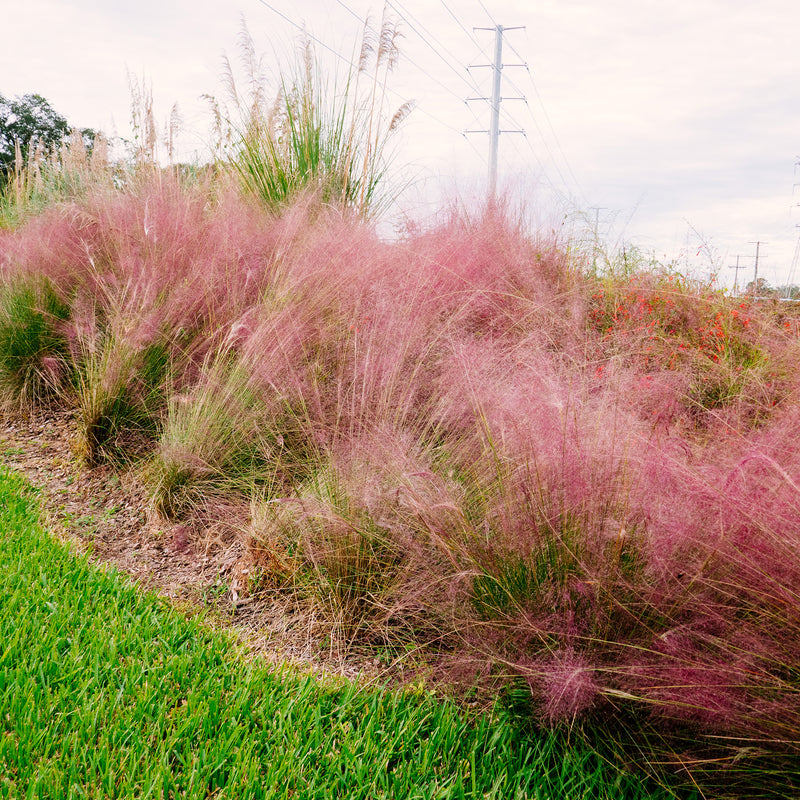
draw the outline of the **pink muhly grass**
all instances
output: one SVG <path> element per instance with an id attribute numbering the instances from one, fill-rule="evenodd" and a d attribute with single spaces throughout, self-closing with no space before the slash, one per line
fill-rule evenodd
<path id="1" fill-rule="evenodd" d="M 163 307 L 167 325 L 177 328 L 196 328 L 204 323 L 220 323 L 256 298 L 271 265 L 274 243 L 259 226 L 252 211 L 228 194 L 209 207 L 207 192 L 165 180 L 141 185 L 122 194 L 96 194 L 81 202 L 48 211 L 17 231 L 7 259 L 8 269 L 47 275 L 66 297 L 78 290 L 94 297 L 101 310 L 109 300 L 124 311 Z"/>
<path id="2" fill-rule="evenodd" d="M 268 564 L 274 561 L 269 555 L 275 542 L 286 539 L 288 530 L 293 530 L 303 562 L 294 567 L 311 575 L 320 599 L 331 604 L 342 632 L 348 635 L 360 627 L 387 641 L 426 630 L 433 639 L 446 632 L 444 595 L 454 563 L 448 551 L 448 532 L 459 513 L 451 494 L 452 488 L 431 470 L 430 457 L 412 435 L 382 427 L 356 439 L 338 441 L 293 498 L 261 507 L 261 526 L 250 534 L 256 559 Z"/>
<path id="3" fill-rule="evenodd" d="M 591 664 L 587 661 L 586 656 L 571 649 L 553 653 L 549 660 L 530 681 L 532 693 L 543 697 L 543 710 L 549 722 L 573 721 L 587 713 L 597 700 L 599 695 L 597 681 Z"/>
<path id="4" fill-rule="evenodd" d="M 426 300 L 436 307 L 444 323 L 477 336 L 493 338 L 537 334 L 554 350 L 573 348 L 580 337 L 583 303 L 580 292 L 575 291 L 581 280 L 558 242 L 547 238 L 533 239 L 524 233 L 521 227 L 491 208 L 471 219 L 455 212 L 443 223 L 426 232 L 411 236 L 401 245 L 424 280 Z"/>
<path id="5" fill-rule="evenodd" d="M 209 206 L 206 192 L 199 188 L 183 188 L 168 181 L 141 187 L 136 194 L 126 193 L 115 202 L 102 205 L 96 211 L 101 231 L 96 247 L 99 278 L 125 297 L 131 305 L 141 308 L 163 307 L 168 327 L 190 331 L 223 324 L 256 298 L 271 262 L 271 243 L 258 228 L 252 212 L 230 195 L 224 195 L 216 204 Z"/>
<path id="6" fill-rule="evenodd" d="M 68 297 L 75 289 L 84 285 L 80 277 L 90 265 L 85 240 L 81 238 L 81 231 L 90 238 L 94 227 L 91 219 L 75 203 L 64 207 L 50 208 L 7 236 L 4 243 L 3 279 L 8 280 L 13 277 L 34 275 L 48 278 L 64 297 Z"/>
<path id="7" fill-rule="evenodd" d="M 622 697 L 638 698 L 654 715 L 734 736 L 775 736 L 788 743 L 796 739 L 798 715 L 783 723 L 798 691 L 792 676 L 798 652 L 798 575 L 797 482 L 774 458 L 746 454 L 744 442 L 738 443 L 739 464 L 715 456 L 708 446 L 679 441 L 668 418 L 659 433 L 635 407 L 636 395 L 624 407 L 612 384 L 582 388 L 578 374 L 560 374 L 544 356 L 527 353 L 528 372 L 514 373 L 499 347 L 462 343 L 443 382 L 451 387 L 447 403 L 439 406 L 441 428 L 456 435 L 456 463 L 469 474 L 468 518 L 475 530 L 469 552 L 475 576 L 471 594 L 479 617 L 471 624 L 477 647 L 535 685 L 544 715 L 568 720 Z M 561 656 L 575 652 L 580 668 L 568 669 Z"/>
<path id="8" fill-rule="evenodd" d="M 431 370 L 440 334 L 425 299 L 407 289 L 395 271 L 397 264 L 386 257 L 386 249 L 373 239 L 356 236 L 359 247 L 354 248 L 348 225 L 322 230 L 321 244 L 306 243 L 302 260 L 285 260 L 278 282 L 274 283 L 255 312 L 250 335 L 242 341 L 242 351 L 252 365 L 255 383 L 303 406 L 313 427 L 327 429 L 332 439 L 351 436 L 385 422 L 415 424 L 423 418 L 426 401 L 425 377 Z M 327 253 L 326 261 L 318 247 Z"/>
<path id="9" fill-rule="evenodd" d="M 699 469 L 673 455 L 661 460 L 657 473 L 643 476 L 640 486 L 647 499 L 638 501 L 646 515 L 651 564 L 655 567 L 647 593 L 651 607 L 659 613 L 660 621 L 648 637 L 639 637 L 638 653 L 631 650 L 617 665 L 609 690 L 612 696 L 617 689 L 646 703 L 651 715 L 691 723 L 706 735 L 724 734 L 732 745 L 753 737 L 780 740 L 779 748 L 797 749 L 800 713 L 796 667 L 800 637 L 800 596 L 795 588 L 800 584 L 798 493 L 792 477 L 778 464 L 760 455 L 748 455 L 732 468 L 723 464 Z M 671 471 L 679 481 L 665 481 L 663 475 Z"/>
<path id="10" fill-rule="evenodd" d="M 495 640 L 503 663 L 534 659 L 549 671 L 550 653 L 568 648 L 602 654 L 604 643 L 627 613 L 612 596 L 620 589 L 631 594 L 631 602 L 637 602 L 635 582 L 643 577 L 645 545 L 639 512 L 627 499 L 637 476 L 630 459 L 642 429 L 630 413 L 612 404 L 571 395 L 570 387 L 546 359 L 530 356 L 527 372 L 499 367 L 505 361 L 490 356 L 489 347 L 482 347 L 482 358 L 464 362 L 450 376 L 452 397 L 463 405 L 443 409 L 441 428 L 461 433 L 454 450 L 456 463 L 467 484 L 465 516 L 473 529 L 464 543 L 475 577 L 473 591 L 479 618 L 475 634 L 483 644 Z M 583 695 L 570 706 L 591 706 L 595 701 Z M 587 683 L 599 691 L 602 685 L 593 679 Z M 554 699 L 550 711 L 562 706 Z M 470 426 L 476 433 L 468 441 Z"/>

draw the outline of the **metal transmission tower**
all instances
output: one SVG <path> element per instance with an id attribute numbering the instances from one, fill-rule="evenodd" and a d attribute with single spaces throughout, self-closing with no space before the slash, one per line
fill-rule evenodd
<path id="1" fill-rule="evenodd" d="M 502 64 L 502 54 L 503 36 L 505 31 L 524 29 L 524 26 L 508 27 L 497 25 L 492 28 L 477 27 L 472 30 L 487 30 L 495 32 L 495 50 L 493 63 L 470 65 L 470 68 L 492 67 L 493 71 L 492 93 L 490 98 L 482 97 L 467 98 L 469 100 L 478 100 L 489 101 L 491 113 L 489 130 L 469 130 L 465 133 L 488 133 L 490 142 L 488 182 L 490 197 L 494 197 L 496 192 L 497 176 L 497 166 L 499 146 L 499 136 L 501 132 L 512 133 L 524 133 L 524 130 L 516 130 L 500 131 L 500 101 L 510 99 L 525 100 L 525 97 L 501 97 L 501 86 L 502 68 L 507 67 L 527 67 L 527 63 L 513 64 Z"/>

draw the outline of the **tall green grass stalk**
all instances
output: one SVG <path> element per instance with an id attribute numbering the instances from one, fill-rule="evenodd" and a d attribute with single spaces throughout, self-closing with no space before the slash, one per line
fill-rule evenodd
<path id="1" fill-rule="evenodd" d="M 153 504 L 157 512 L 170 519 L 178 519 L 202 504 L 204 498 L 228 492 L 247 496 L 254 486 L 270 485 L 278 470 L 275 464 L 276 442 L 270 440 L 267 409 L 256 392 L 250 387 L 250 375 L 246 365 L 231 352 L 223 351 L 206 360 L 201 379 L 188 393 L 171 396 L 157 450 L 146 471 Z"/>
<path id="2" fill-rule="evenodd" d="M 235 123 L 229 161 L 246 192 L 256 197 L 270 210 L 277 211 L 302 194 L 310 191 L 322 204 L 351 209 L 364 217 L 376 214 L 388 200 L 382 189 L 386 167 L 385 150 L 388 139 L 411 110 L 410 104 L 402 105 L 386 123 L 384 111 L 385 91 L 389 73 L 398 59 L 396 27 L 385 18 L 374 47 L 372 41 L 375 37 L 369 28 L 365 29 L 358 69 L 349 73 L 342 83 L 326 81 L 310 41 L 304 43 L 298 60 L 287 75 L 282 76 L 277 96 L 271 104 L 266 103 L 266 92 L 255 74 L 248 77 L 255 88 L 247 99 L 237 92 L 232 68 L 227 64 L 229 90 L 241 120 Z M 242 41 L 246 64 L 256 64 L 253 42 L 245 30 Z M 362 86 L 364 78 L 370 83 L 365 92 Z"/>
<path id="3" fill-rule="evenodd" d="M 77 442 L 78 454 L 88 466 L 95 466 L 107 459 L 115 460 L 123 463 L 131 461 L 143 447 L 152 446 L 166 402 L 165 391 L 170 355 L 164 343 L 156 341 L 139 348 L 131 347 L 131 341 L 121 337 L 107 336 L 85 351 L 75 371 L 78 432 Z"/>

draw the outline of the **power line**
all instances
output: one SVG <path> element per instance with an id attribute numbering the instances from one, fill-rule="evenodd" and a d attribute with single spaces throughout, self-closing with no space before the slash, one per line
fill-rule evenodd
<path id="1" fill-rule="evenodd" d="M 318 44 L 357 71 L 357 66 L 351 61 L 343 56 L 324 42 L 313 35 L 303 26 L 299 24 L 281 12 L 265 0 L 256 0 L 288 23 L 300 31 L 311 40 Z"/>
<path id="2" fill-rule="evenodd" d="M 740 266 L 740 255 L 736 254 L 736 265 L 729 265 L 727 267 L 735 270 L 734 276 L 733 294 L 737 297 L 738 291 L 738 276 L 739 270 L 744 268 Z"/>
<path id="3" fill-rule="evenodd" d="M 583 196 L 583 191 L 579 182 L 564 152 L 559 139 L 540 94 L 534 78 L 533 74 L 529 68 L 528 72 L 532 87 L 551 133 L 556 144 L 556 146 L 578 192 Z"/>
<path id="4" fill-rule="evenodd" d="M 524 57 L 509 42 L 509 48 L 525 65 L 528 77 L 550 133 L 554 141 L 559 155 L 569 175 L 572 184 L 585 201 L 585 197 L 580 184 L 564 152 L 559 139 L 543 101 L 532 72 Z M 552 164 L 559 176 L 565 188 L 569 189 L 570 183 L 562 172 L 555 154 L 551 149 L 542 129 L 539 125 L 535 114 L 531 110 L 530 114 L 544 147 L 551 159 Z M 510 77 L 508 81 L 511 87 L 521 94 L 526 94 Z"/>
<path id="5" fill-rule="evenodd" d="M 408 10 L 399 5 L 395 0 L 387 0 L 387 5 L 395 11 L 436 55 L 455 75 L 472 89 L 478 90 L 477 84 L 471 80 L 471 75 L 469 81 L 464 74 L 442 55 L 442 51 L 447 52 L 450 56 L 454 58 L 453 54 L 415 18 L 413 23 L 409 18 L 414 16 Z M 420 27 L 435 41 L 437 46 L 435 46 L 419 31 L 414 22 Z"/>
<path id="6" fill-rule="evenodd" d="M 440 51 L 425 38 L 425 37 L 391 0 L 387 0 L 387 6 L 393 9 L 398 15 L 419 37 L 456 75 L 461 80 L 468 83 L 462 74 L 449 62 L 442 56 Z M 431 80 L 447 92 L 460 100 L 459 95 L 436 78 L 430 75 L 422 66 L 406 55 L 404 59 L 421 71 L 426 74 L 427 79 Z M 335 1 L 366 28 L 368 20 L 363 18 L 342 0 Z"/>
<path id="7" fill-rule="evenodd" d="M 461 80 L 471 89 L 480 90 L 475 81 L 466 79 L 442 54 L 442 50 L 454 58 L 452 53 L 445 47 L 441 43 L 417 18 L 395 0 L 387 0 L 387 4 L 436 55 Z M 341 0 L 336 1 L 358 20 L 365 24 L 367 23 Z M 407 56 L 405 59 L 425 73 L 427 78 L 431 79 L 430 73 Z M 452 95 L 460 99 L 456 93 L 436 79 L 432 80 Z M 457 131 L 462 135 L 476 154 L 481 157 L 480 152 L 470 140 L 461 132 Z M 465 30 L 464 26 L 442 0 L 442 4 L 459 25 Z M 445 125 L 451 130 L 457 130 L 451 126 L 438 120 L 433 115 L 427 114 L 433 119 Z M 438 44 L 438 48 L 429 41 L 425 34 L 429 36 Z M 472 111 L 474 120 L 477 120 L 477 115 Z M 477 41 L 471 36 L 472 41 Z M 424 109 L 419 109 L 424 113 Z M 420 27 L 424 33 L 419 30 Z"/>
<path id="8" fill-rule="evenodd" d="M 358 71 L 358 66 L 349 59 L 343 56 L 320 39 L 312 34 L 303 26 L 299 24 L 277 9 L 266 0 L 257 0 L 261 4 L 325 49 L 347 64 L 354 70 Z M 460 135 L 462 132 L 453 126 L 436 117 L 432 114 L 421 107 L 417 107 L 416 110 L 443 126 Z M 353 11 L 344 4 L 341 0 L 336 1 L 363 23 L 365 22 Z M 389 92 L 402 100 L 402 99 L 395 90 L 388 89 Z"/>
<path id="9" fill-rule="evenodd" d="M 484 11 L 487 15 L 492 23 L 493 27 L 497 27 L 497 24 L 488 10 L 482 1 L 483 0 L 478 0 L 479 4 Z"/>
<path id="10" fill-rule="evenodd" d="M 509 48 L 521 61 L 525 60 L 523 56 L 514 48 L 513 44 L 509 43 Z"/>
<path id="11" fill-rule="evenodd" d="M 470 40 L 481 53 L 482 55 L 486 55 L 485 51 L 482 46 L 469 30 L 446 4 L 444 0 L 440 0 L 441 4 L 459 26 L 466 34 Z"/>
<path id="12" fill-rule="evenodd" d="M 336 0 L 336 2 L 346 10 L 356 19 L 362 24 L 366 24 L 366 20 L 362 19 L 360 16 L 341 0 Z"/>
<path id="13" fill-rule="evenodd" d="M 480 89 L 467 69 L 466 76 L 445 57 L 455 58 L 452 52 L 442 45 L 441 41 L 426 28 L 424 24 L 397 0 L 388 0 L 387 4 L 400 18 L 447 67 L 471 90 Z M 266 0 L 257 0 L 265 7 L 351 68 L 357 70 L 357 65 L 310 32 Z M 579 184 L 564 153 L 528 67 L 524 64 L 529 74 L 533 88 L 561 157 L 572 179 L 573 184 L 580 190 Z M 555 154 L 550 148 L 547 138 L 535 115 L 531 113 L 533 124 L 557 174 L 566 188 L 569 184 L 559 165 Z M 433 114 L 423 107 L 417 106 L 416 111 L 432 120 L 438 125 L 464 137 L 474 152 L 480 156 L 480 151 L 461 130 Z M 444 0 L 440 0 L 442 6 L 480 53 L 485 54 L 485 49 Z M 410 57 L 404 55 L 404 59 L 426 75 L 426 80 L 431 81 L 460 101 L 464 100 L 449 87 L 431 75 Z M 335 0 L 344 10 L 365 27 L 367 22 L 343 0 Z M 523 127 L 511 112 L 503 108 L 503 117 L 524 133 Z M 525 136 L 527 146 L 535 161 L 542 165 L 529 138 Z M 525 94 L 514 81 L 508 78 L 509 84 L 520 96 Z M 509 43 L 509 49 L 524 63 L 524 57 Z M 516 141 L 512 140 L 515 151 L 522 157 L 522 152 Z M 396 90 L 386 89 L 392 96 L 400 97 Z M 493 17 L 481 1 L 481 6 L 488 17 Z M 549 178 L 548 182 L 554 190 L 558 191 Z M 470 109 L 474 119 L 478 119 L 477 114 Z"/>
<path id="14" fill-rule="evenodd" d="M 583 191 L 577 178 L 563 150 L 539 91 L 529 66 L 525 62 L 525 67 L 538 102 L 562 160 L 578 193 L 583 197 Z M 565 188 L 569 188 L 569 183 L 563 174 L 541 128 L 536 120 L 536 116 L 531 111 L 531 117 L 540 136 L 543 145 L 551 158 L 553 166 L 556 170 Z M 509 41 L 509 49 L 523 62 L 527 61 Z M 508 81 L 511 87 L 515 89 L 521 95 L 526 94 L 509 77 Z M 494 22 L 492 15 L 481 0 L 479 0 L 479 4 L 490 19 Z M 510 114 L 505 113 L 513 123 L 518 125 Z M 531 150 L 536 158 L 532 145 L 530 145 Z M 443 5 L 445 0 L 441 0 Z"/>
<path id="15" fill-rule="evenodd" d="M 753 292 L 756 297 L 757 295 L 759 287 L 758 282 L 758 269 L 760 257 L 760 249 L 762 244 L 769 244 L 766 242 L 759 241 L 749 242 L 752 244 L 756 244 L 756 251 L 754 259 L 754 269 Z"/>

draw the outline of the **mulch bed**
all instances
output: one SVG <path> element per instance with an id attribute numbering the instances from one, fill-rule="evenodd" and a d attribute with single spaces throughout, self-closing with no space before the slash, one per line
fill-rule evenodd
<path id="1" fill-rule="evenodd" d="M 238 532 L 246 522 L 246 509 L 234 507 L 219 509 L 214 521 L 204 526 L 168 523 L 153 513 L 135 469 L 120 472 L 106 465 L 90 469 L 83 468 L 75 454 L 75 428 L 70 411 L 45 411 L 26 416 L 4 416 L 0 424 L 0 462 L 24 474 L 39 490 L 48 529 L 81 551 L 88 551 L 91 561 L 119 570 L 144 589 L 156 592 L 186 614 L 208 610 L 206 620 L 233 633 L 249 652 L 276 664 L 289 664 L 318 673 L 370 680 L 381 680 L 404 673 L 401 664 L 384 667 L 372 656 L 330 647 L 330 628 L 285 593 L 262 593 L 250 597 L 245 590 L 249 559 Z"/>

